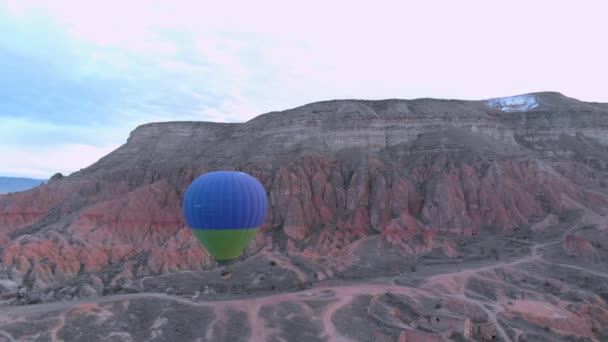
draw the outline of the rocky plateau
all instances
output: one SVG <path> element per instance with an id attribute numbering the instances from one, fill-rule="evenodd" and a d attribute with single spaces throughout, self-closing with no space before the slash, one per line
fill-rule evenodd
<path id="1" fill-rule="evenodd" d="M 27 191 L 0 195 L 0 341 L 563 341 L 608 341 L 608 104 L 582 102 L 557 93 L 545 92 L 481 101 L 423 99 L 409 100 L 336 100 L 309 104 L 289 110 L 264 114 L 244 123 L 178 122 L 152 123 L 135 128 L 125 144 L 87 168 Z M 181 199 L 189 183 L 201 174 L 217 169 L 246 171 L 258 178 L 267 189 L 270 208 L 261 232 L 226 276 L 183 224 Z"/>

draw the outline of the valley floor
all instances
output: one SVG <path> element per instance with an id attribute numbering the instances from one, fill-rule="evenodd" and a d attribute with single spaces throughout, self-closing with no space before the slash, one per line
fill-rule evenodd
<path id="1" fill-rule="evenodd" d="M 608 284 L 607 254 L 599 243 L 591 244 L 592 249 L 568 246 L 568 241 L 576 237 L 584 237 L 586 241 L 598 241 L 605 237 L 607 218 L 593 213 L 586 212 L 549 231 L 538 230 L 534 235 L 511 235 L 482 234 L 475 240 L 461 241 L 461 249 L 469 252 L 467 257 L 450 261 L 421 257 L 415 272 L 407 268 L 390 277 L 321 281 L 304 290 L 244 295 L 230 298 L 202 293 L 199 279 L 215 276 L 207 272 L 183 272 L 140 280 L 140 293 L 126 293 L 62 302 L 23 306 L 2 306 L 0 312 L 0 341 L 114 340 L 119 341 L 168 340 L 191 341 L 411 341 L 485 340 L 506 341 L 600 341 L 608 338 Z M 476 250 L 490 250 L 493 245 L 497 252 L 484 258 L 473 258 Z M 351 268 L 375 268 L 369 265 L 352 263 Z M 289 268 L 291 264 L 281 264 L 277 255 L 278 267 Z M 179 287 L 179 291 L 162 291 Z"/>

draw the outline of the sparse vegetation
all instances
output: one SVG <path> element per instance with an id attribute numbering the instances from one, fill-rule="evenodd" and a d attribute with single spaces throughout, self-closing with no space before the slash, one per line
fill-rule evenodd
<path id="1" fill-rule="evenodd" d="M 466 339 L 462 333 L 454 331 L 454 332 L 451 333 L 449 337 L 451 341 L 456 342 L 466 342 L 469 340 L 467 339 Z"/>

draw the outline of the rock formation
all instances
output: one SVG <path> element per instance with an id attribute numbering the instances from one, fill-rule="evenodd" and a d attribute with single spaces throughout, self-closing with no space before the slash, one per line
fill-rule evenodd
<path id="1" fill-rule="evenodd" d="M 239 338 L 261 337 L 252 322 L 269 325 L 277 317 L 312 317 L 316 306 L 295 292 L 314 287 L 323 319 L 295 329 L 315 340 L 338 339 L 411 341 L 473 338 L 477 340 L 556 339 L 576 336 L 599 340 L 608 335 L 607 287 L 601 287 L 608 276 L 606 261 L 608 246 L 608 107 L 604 104 L 586 103 L 555 93 L 538 93 L 485 101 L 436 100 L 432 99 L 367 101 L 344 100 L 315 103 L 285 111 L 264 114 L 244 123 L 175 122 L 146 124 L 135 129 L 123 146 L 83 170 L 31 190 L 0 197 L 0 280 L 0 294 L 18 291 L 12 283 L 38 296 L 24 296 L 16 302 L 49 301 L 107 296 L 107 304 L 98 301 L 78 309 L 96 317 L 122 317 L 141 305 L 153 311 L 172 300 L 209 317 L 206 336 L 228 339 L 231 325 L 244 320 L 252 324 Z M 241 170 L 256 176 L 268 191 L 270 208 L 263 228 L 229 278 L 224 279 L 183 223 L 180 200 L 189 183 L 200 174 L 217 169 Z M 157 304 L 143 304 L 132 296 L 124 307 L 113 296 L 129 296 L 155 293 Z M 203 310 L 182 302 L 183 295 L 195 300 L 224 300 Z M 287 318 L 270 330 L 289 340 L 290 323 Z M 251 296 L 241 311 L 228 298 Z M 166 320 L 149 321 L 167 339 Z M 347 328 L 349 319 L 361 319 L 361 332 Z M 0 313 L 0 329 L 14 337 L 10 318 L 3 327 Z M 76 311 L 61 313 L 68 326 Z M 255 295 L 276 293 L 266 303 Z M 127 329 L 121 332 L 138 341 L 137 333 Z M 324 302 L 321 289 L 333 291 Z M 338 282 L 341 290 L 329 286 Z"/>

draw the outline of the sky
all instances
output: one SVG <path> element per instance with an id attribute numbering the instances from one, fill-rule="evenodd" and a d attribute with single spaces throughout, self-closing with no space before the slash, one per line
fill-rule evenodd
<path id="1" fill-rule="evenodd" d="M 434 97 L 477 100 L 540 91 L 556 91 L 586 101 L 608 102 L 608 48 L 606 42 L 608 3 L 604 1 L 520 1 L 454 0 L 386 1 L 199 1 L 126 1 L 0 0 L 0 176 L 47 178 L 59 171 L 66 175 L 91 164 L 126 142 L 130 132 L 142 123 L 187 120 L 241 123 L 265 112 L 288 109 L 316 101 L 349 98 L 369 99 Z"/>

